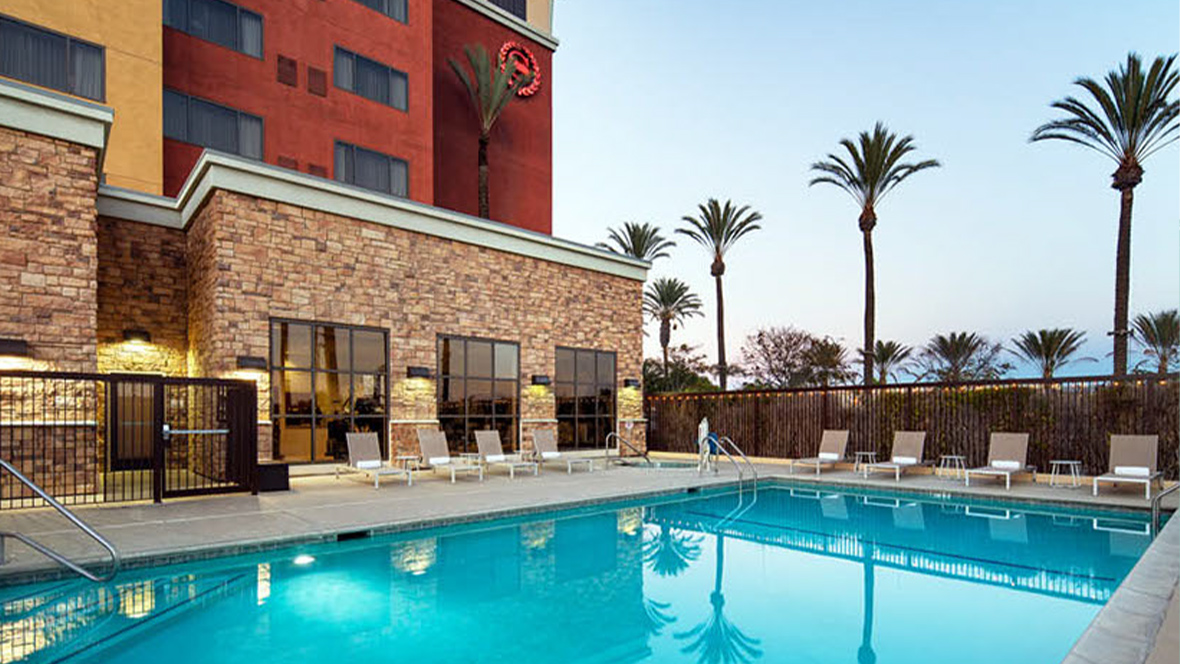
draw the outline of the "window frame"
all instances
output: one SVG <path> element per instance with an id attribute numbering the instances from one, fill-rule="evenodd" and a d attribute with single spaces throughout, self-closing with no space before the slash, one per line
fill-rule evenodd
<path id="1" fill-rule="evenodd" d="M 392 384 L 391 379 L 392 350 L 390 346 L 390 332 L 389 328 L 282 317 L 269 317 L 268 322 L 268 342 L 267 371 L 270 382 L 271 407 L 268 415 L 274 428 L 278 426 L 280 420 L 311 423 L 312 438 L 307 461 L 296 460 L 292 463 L 313 463 L 337 460 L 332 457 L 316 458 L 314 437 L 318 421 L 336 421 L 347 420 L 350 429 L 356 431 L 356 420 L 373 421 L 381 420 L 383 428 L 381 454 L 383 459 L 387 458 L 389 450 L 389 433 Z M 310 364 L 307 368 L 299 367 L 287 368 L 274 366 L 274 329 L 277 323 L 310 327 Z M 278 389 L 275 377 L 285 372 L 307 374 L 309 382 L 311 399 L 309 415 L 288 415 L 278 413 L 275 397 Z M 320 328 L 349 329 L 349 367 L 347 371 L 322 369 L 317 366 L 316 351 L 317 334 Z M 316 383 L 319 374 L 347 375 L 350 398 L 352 402 L 352 412 L 336 414 L 318 412 Z M 355 331 L 381 333 L 385 357 L 385 366 L 383 372 L 359 371 L 355 370 Z M 384 395 L 383 412 L 379 415 L 358 415 L 355 411 L 356 376 L 380 376 L 384 381 Z M 282 451 L 279 447 L 280 442 L 276 437 L 272 442 L 272 450 Z"/>
<path id="2" fill-rule="evenodd" d="M 554 417 L 558 422 L 558 443 L 560 448 L 577 450 L 588 449 L 604 449 L 607 435 L 618 430 L 618 408 L 619 388 L 618 351 L 611 351 L 592 348 L 565 346 L 555 346 L 554 359 L 554 371 L 552 380 L 554 393 Z M 608 355 L 613 356 L 614 371 L 610 411 L 608 415 L 581 415 L 577 388 L 582 385 L 593 385 L 595 392 L 595 400 L 599 398 L 598 389 L 607 383 L 600 380 L 598 374 L 599 355 Z M 602 435 L 602 440 L 584 445 L 577 440 L 577 429 L 579 421 L 584 419 L 589 420 L 606 420 L 609 424 L 609 431 Z M 592 383 L 585 383 L 578 380 L 577 361 L 578 353 L 593 353 L 594 363 L 594 379 Z M 574 414 L 570 416 L 559 415 L 559 404 L 556 392 L 559 385 L 569 385 L 573 387 Z M 557 368 L 557 355 L 559 351 L 568 351 L 574 354 L 573 380 L 561 380 Z M 574 431 L 574 441 L 563 442 L 560 437 L 562 421 L 569 421 L 573 423 Z"/>
<path id="3" fill-rule="evenodd" d="M 474 415 L 477 418 L 490 420 L 494 430 L 496 420 L 512 419 L 515 432 L 515 441 L 509 441 L 510 449 L 505 449 L 505 453 L 515 453 L 521 450 L 522 384 L 521 377 L 522 345 L 517 341 L 470 335 L 437 333 L 435 346 L 436 362 L 435 370 L 436 416 L 440 430 L 445 431 L 443 420 L 463 419 L 464 431 L 468 430 L 472 416 L 469 410 L 467 384 L 472 380 L 486 380 L 492 383 L 492 399 L 494 403 L 495 397 L 495 384 L 500 381 L 509 381 L 495 376 L 495 355 L 497 346 L 516 346 L 516 366 L 514 410 L 511 416 L 496 415 L 494 405 L 490 415 Z M 441 401 L 444 377 L 459 377 L 464 381 L 463 404 L 463 415 L 440 415 L 438 408 Z M 487 377 L 478 376 L 470 379 L 466 348 L 469 342 L 491 343 L 492 362 L 491 375 Z M 444 339 L 464 342 L 464 359 L 462 376 L 443 372 L 441 345 Z M 475 440 L 468 441 L 465 434 L 462 450 L 456 450 L 456 453 L 475 452 Z M 448 439 L 448 445 L 456 442 Z"/>
<path id="4" fill-rule="evenodd" d="M 405 200 L 411 200 L 411 187 L 410 162 L 406 159 L 337 139 L 333 142 L 333 153 L 332 180 L 339 183 L 366 191 L 389 196 Z M 405 195 L 401 196 L 392 192 L 392 169 L 391 173 L 391 190 L 387 192 L 362 186 L 356 183 L 355 171 L 356 153 L 357 149 L 382 156 L 391 161 L 398 161 L 405 165 Z M 339 147 L 344 147 L 350 151 L 352 159 L 353 171 L 351 179 L 342 179 L 337 171 L 337 165 L 336 152 Z"/>
<path id="5" fill-rule="evenodd" d="M 236 143 L 236 149 L 230 153 L 252 160 L 263 162 L 265 158 L 265 146 L 266 122 L 263 116 L 258 115 L 198 96 L 188 94 L 173 88 L 164 87 L 164 96 L 170 93 L 184 98 L 185 104 L 185 116 L 184 120 L 185 134 L 184 138 L 178 138 L 167 133 L 167 122 L 164 122 L 164 138 L 181 142 L 207 149 L 222 151 L 217 147 L 195 142 L 190 137 L 191 101 L 195 100 L 234 113 L 237 130 Z M 258 120 L 260 125 L 260 156 L 256 158 L 243 153 L 241 131 L 242 116 L 247 116 Z M 167 111 L 162 110 L 162 114 Z"/>
<path id="6" fill-rule="evenodd" d="M 368 57 L 357 52 L 334 43 L 332 57 L 332 77 L 333 87 L 396 110 L 409 114 L 410 94 L 408 73 L 373 58 Z M 364 94 L 357 90 L 358 66 L 360 59 L 384 69 L 390 81 L 390 101 L 386 102 Z M 342 55 L 351 59 L 352 65 L 351 87 L 345 87 L 340 84 L 337 74 L 337 58 Z M 399 75 L 405 81 L 405 108 L 393 104 L 393 78 Z"/>
<path id="7" fill-rule="evenodd" d="M 57 31 L 4 14 L 0 14 L 0 24 L 6 21 L 22 28 L 65 39 L 65 50 L 64 65 L 66 70 L 65 75 L 65 88 L 60 88 L 6 75 L 3 76 L 29 85 L 61 92 L 68 95 L 101 103 L 105 103 L 107 90 L 106 81 L 107 68 L 106 51 L 105 46 L 61 32 Z M 74 44 L 78 44 L 99 50 L 101 57 L 100 94 L 97 98 L 88 96 L 75 92 L 75 78 L 72 63 L 72 56 Z"/>
<path id="8" fill-rule="evenodd" d="M 527 22 L 527 0 L 519 0 L 523 15 L 517 13 L 505 5 L 513 0 L 490 0 L 490 4 L 491 4 L 514 17 Z"/>
<path id="9" fill-rule="evenodd" d="M 179 31 L 194 38 L 241 54 L 259 60 L 265 60 L 266 45 L 265 38 L 266 27 L 265 18 L 261 13 L 248 9 L 228 0 L 201 0 L 203 1 L 218 2 L 234 7 L 235 13 L 234 46 L 228 46 L 191 32 L 192 4 L 193 0 L 175 0 L 184 3 L 184 27 L 180 27 L 167 23 L 162 15 L 162 25 Z M 244 51 L 241 44 L 242 16 L 243 12 L 258 17 L 260 27 L 258 55 Z M 170 0 L 164 0 L 165 4 Z"/>
<path id="10" fill-rule="evenodd" d="M 385 11 L 370 7 L 360 0 L 355 0 L 353 1 L 365 8 L 378 13 L 394 21 L 403 25 L 409 25 L 409 0 L 400 0 L 405 8 L 405 20 L 398 19 Z M 385 0 L 386 5 L 387 3 L 393 0 Z"/>

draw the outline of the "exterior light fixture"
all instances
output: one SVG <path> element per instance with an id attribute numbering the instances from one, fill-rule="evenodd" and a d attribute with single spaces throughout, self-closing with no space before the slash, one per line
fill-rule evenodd
<path id="1" fill-rule="evenodd" d="M 545 386 L 551 384 L 551 378 L 547 375 L 539 374 L 535 374 L 531 376 L 531 384 L 534 385 Z"/>
<path id="2" fill-rule="evenodd" d="M 638 389 L 641 384 L 640 380 L 637 378 L 626 378 L 623 382 L 624 388 L 634 388 Z"/>
<path id="3" fill-rule="evenodd" d="M 150 343 L 151 339 L 151 335 L 147 330 L 141 329 L 125 329 L 123 332 L 123 341 L 143 343 Z"/>
<path id="4" fill-rule="evenodd" d="M 428 367 L 418 366 L 408 366 L 406 373 L 407 378 L 423 378 L 427 379 L 431 378 L 431 372 Z"/>
<path id="5" fill-rule="evenodd" d="M 304 566 L 308 565 L 316 561 L 312 555 L 302 554 L 297 556 L 293 559 L 293 563 L 297 565 Z"/>
<path id="6" fill-rule="evenodd" d="M 267 368 L 267 362 L 265 358 L 256 356 L 237 356 L 236 361 L 237 368 L 241 370 L 248 370 L 265 371 Z"/>
<path id="7" fill-rule="evenodd" d="M 29 352 L 28 343 L 24 339 L 6 338 L 0 340 L 0 356 L 13 357 L 29 357 Z"/>

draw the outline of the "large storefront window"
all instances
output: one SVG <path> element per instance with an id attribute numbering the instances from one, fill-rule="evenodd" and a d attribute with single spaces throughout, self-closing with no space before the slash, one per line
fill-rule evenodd
<path id="1" fill-rule="evenodd" d="M 554 385 L 559 445 L 568 449 L 589 448 L 605 448 L 607 435 L 615 431 L 616 353 L 609 352 L 558 347 L 556 351 L 556 367 Z"/>
<path id="2" fill-rule="evenodd" d="M 350 431 L 377 432 L 384 455 L 388 416 L 388 332 L 382 329 L 281 320 L 271 320 L 271 372 L 274 457 L 286 461 L 317 461 L 347 458 L 346 433 Z"/>
<path id="3" fill-rule="evenodd" d="M 441 336 L 438 341 L 438 378 L 437 411 L 441 429 L 445 432 L 452 454 L 476 451 L 474 431 L 498 429 L 505 452 L 518 450 L 517 439 L 519 408 L 519 343 L 449 336 Z"/>

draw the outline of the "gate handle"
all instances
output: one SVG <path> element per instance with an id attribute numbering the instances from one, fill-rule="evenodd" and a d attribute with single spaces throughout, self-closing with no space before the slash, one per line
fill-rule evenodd
<path id="1" fill-rule="evenodd" d="M 169 424 L 165 423 L 162 429 L 162 438 L 165 445 L 167 445 L 170 443 L 171 435 L 171 428 Z"/>

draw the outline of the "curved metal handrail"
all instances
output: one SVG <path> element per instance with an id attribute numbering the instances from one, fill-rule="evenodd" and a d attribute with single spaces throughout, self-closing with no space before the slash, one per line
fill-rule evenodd
<path id="1" fill-rule="evenodd" d="M 1165 489 L 1156 494 L 1151 503 L 1151 535 L 1153 539 L 1159 533 L 1159 523 L 1161 507 L 1161 502 L 1164 497 L 1180 488 L 1180 482 L 1172 486 Z"/>
<path id="2" fill-rule="evenodd" d="M 92 573 L 56 551 L 20 533 L 8 532 L 0 532 L 0 538 L 12 537 L 74 572 L 94 582 L 105 582 L 114 578 L 121 566 L 121 559 L 116 549 L 109 541 L 80 519 L 71 511 L 48 494 L 39 486 L 6 461 L 0 458 L 0 467 L 10 473 L 101 546 L 110 554 L 112 562 L 109 572 L 101 575 Z"/>
<path id="3" fill-rule="evenodd" d="M 727 442 L 740 456 L 749 468 L 756 482 L 759 477 L 756 468 L 743 451 L 732 439 L 727 436 L 722 436 L 719 440 L 723 443 Z"/>
<path id="4" fill-rule="evenodd" d="M 628 440 L 616 432 L 610 432 L 605 440 L 607 453 L 609 456 L 609 448 L 612 437 L 620 443 L 628 448 L 644 459 L 645 462 L 649 465 L 654 465 L 650 459 L 646 451 L 641 451 Z"/>

